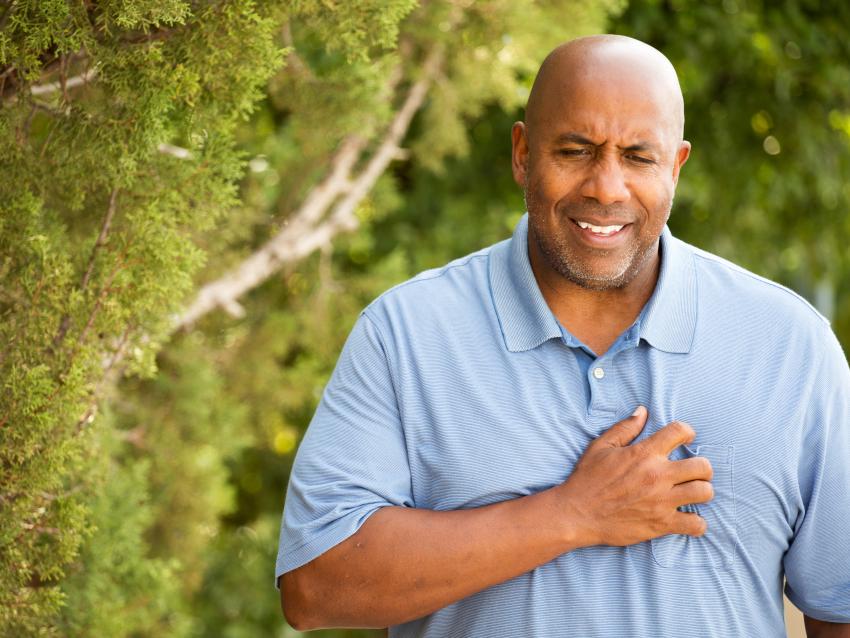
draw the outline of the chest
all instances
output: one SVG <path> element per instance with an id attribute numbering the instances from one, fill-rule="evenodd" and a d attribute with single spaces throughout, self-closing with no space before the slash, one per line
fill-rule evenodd
<path id="1" fill-rule="evenodd" d="M 759 402 L 741 401 L 747 376 L 717 360 L 712 364 L 721 369 L 711 370 L 685 355 L 668 354 L 649 348 L 640 348 L 582 363 L 581 354 L 555 340 L 530 353 L 506 353 L 504 361 L 493 361 L 483 370 L 472 357 L 444 361 L 443 368 L 418 376 L 416 383 L 399 387 L 416 506 L 442 510 L 476 507 L 542 491 L 565 481 L 591 441 L 642 404 L 650 410 L 647 425 L 637 440 L 645 438 L 675 419 L 688 422 L 698 433 L 690 451 L 702 449 L 716 467 L 717 505 L 724 505 L 729 516 L 745 501 L 747 506 L 730 524 L 737 526 L 741 516 L 751 516 L 761 525 L 780 530 L 779 540 L 790 536 L 797 510 L 795 476 L 798 450 L 793 445 L 795 423 L 788 423 L 793 397 L 771 396 L 767 385 Z M 681 448 L 673 456 L 680 458 L 689 453 Z"/>

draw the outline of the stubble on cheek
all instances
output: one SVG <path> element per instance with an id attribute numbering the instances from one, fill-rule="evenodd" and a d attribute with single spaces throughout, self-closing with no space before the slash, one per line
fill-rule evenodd
<path id="1" fill-rule="evenodd" d="M 629 243 L 618 250 L 601 250 L 588 247 L 578 250 L 572 245 L 569 237 L 573 230 L 567 225 L 574 224 L 570 217 L 582 217 L 582 206 L 576 205 L 568 216 L 562 207 L 550 213 L 545 204 L 537 198 L 535 191 L 526 183 L 524 198 L 529 217 L 529 226 L 536 244 L 549 267 L 570 282 L 589 290 L 603 291 L 623 288 L 635 278 L 651 255 L 654 241 L 647 246 L 641 244 L 639 237 L 634 236 Z M 598 212 L 600 207 L 593 207 L 594 212 Z"/>

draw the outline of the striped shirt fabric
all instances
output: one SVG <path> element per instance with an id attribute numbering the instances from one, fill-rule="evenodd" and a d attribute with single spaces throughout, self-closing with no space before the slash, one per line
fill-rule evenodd
<path id="1" fill-rule="evenodd" d="M 694 443 L 677 449 L 670 457 L 706 456 L 713 465 L 714 499 L 691 507 L 708 521 L 704 537 L 670 535 L 625 547 L 583 547 L 423 617 L 389 629 L 389 637 L 610 637 L 641 636 L 700 637 L 785 636 L 782 590 L 807 616 L 850 624 L 850 368 L 827 321 L 796 293 L 676 239 L 665 226 L 660 243 L 661 264 L 658 285 L 638 318 L 603 356 L 598 356 L 558 324 L 538 288 L 528 259 L 526 214 L 509 239 L 418 276 L 384 293 L 363 311 L 352 331 L 295 458 L 285 502 L 275 577 L 303 565 L 352 535 L 378 509 L 389 505 L 444 510 L 472 508 L 535 493 L 564 482 L 590 441 L 642 404 L 650 411 L 640 441 L 673 420 L 687 421 L 697 431 Z"/>

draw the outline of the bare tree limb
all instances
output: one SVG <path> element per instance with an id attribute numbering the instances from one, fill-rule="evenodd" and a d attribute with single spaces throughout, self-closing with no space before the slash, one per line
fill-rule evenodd
<path id="1" fill-rule="evenodd" d="M 283 42 L 289 50 L 287 57 L 288 65 L 297 73 L 311 80 L 316 79 L 311 69 L 302 59 L 298 54 L 295 48 L 289 21 L 286 21 L 281 28 L 281 35 Z"/>
<path id="2" fill-rule="evenodd" d="M 60 80 L 42 84 L 30 85 L 21 80 L 14 65 L 7 66 L 0 75 L 0 98 L 3 104 L 11 104 L 17 101 L 21 92 L 34 96 L 47 95 L 83 85 L 97 76 L 97 68 L 87 67 L 85 71 L 76 76 L 68 78 L 67 71 L 73 62 L 83 61 L 86 65 L 91 63 L 90 58 L 83 51 L 72 54 L 63 54 L 52 58 L 43 64 L 41 70 L 42 79 L 49 77 L 58 69 L 60 73 Z M 62 84 L 62 76 L 66 82 L 64 90 Z M 12 81 L 11 85 L 7 86 L 8 79 Z"/>
<path id="3" fill-rule="evenodd" d="M 114 187 L 110 195 L 108 207 L 97 239 L 92 249 L 86 269 L 81 281 L 80 290 L 84 291 L 87 287 L 93 272 L 95 263 L 96 257 L 100 249 L 105 245 L 114 215 L 116 211 L 116 207 L 118 188 Z M 58 330 L 53 342 L 54 347 L 59 345 L 70 327 L 70 315 L 65 315 L 62 319 Z"/>
<path id="4" fill-rule="evenodd" d="M 394 117 L 382 142 L 360 175 L 352 184 L 350 191 L 344 199 L 336 205 L 331 217 L 339 218 L 346 225 L 353 224 L 352 231 L 358 225 L 354 213 L 357 206 L 366 196 L 392 160 L 404 154 L 399 145 L 407 131 L 414 115 L 418 111 L 425 99 L 431 80 L 436 74 L 442 62 L 442 51 L 436 48 L 425 64 L 422 77 L 412 86 L 402 106 Z"/>
<path id="5" fill-rule="evenodd" d="M 206 285 L 200 290 L 194 302 L 175 322 L 174 330 L 182 329 L 192 324 L 199 318 L 216 307 L 221 307 L 235 317 L 240 317 L 245 313 L 236 300 L 246 291 L 252 289 L 261 283 L 277 270 L 279 266 L 292 259 L 285 259 L 293 237 L 307 234 L 339 195 L 350 188 L 349 174 L 366 143 L 360 136 L 350 136 L 343 141 L 333 159 L 330 172 L 323 181 L 313 188 L 300 207 L 285 224 L 282 231 L 231 271 L 216 281 Z M 296 259 L 304 256 L 300 253 Z"/>
<path id="6" fill-rule="evenodd" d="M 354 211 L 392 160 L 407 157 L 400 145 L 413 117 L 424 101 L 428 90 L 443 62 L 442 49 L 434 49 L 427 58 L 420 78 L 410 88 L 403 103 L 391 121 L 383 138 L 358 176 L 352 180 L 351 175 L 369 141 L 358 135 L 352 135 L 343 140 L 331 162 L 328 174 L 308 195 L 302 204 L 289 218 L 280 232 L 234 269 L 217 280 L 201 288 L 194 301 L 183 314 L 175 317 L 171 327 L 173 332 L 190 328 L 197 320 L 216 308 L 222 308 L 237 317 L 245 313 L 238 301 L 239 297 L 260 284 L 286 264 L 295 262 L 316 250 L 328 247 L 340 232 L 355 230 L 360 223 Z M 94 420 L 98 403 L 105 389 L 118 375 L 120 363 L 126 354 L 128 341 L 126 333 L 110 357 L 104 357 L 105 381 L 94 394 L 90 407 L 77 422 L 78 431 Z M 388 79 L 387 88 L 391 93 L 402 77 L 401 69 L 397 69 Z M 170 152 L 160 147 L 160 152 Z"/>
<path id="7" fill-rule="evenodd" d="M 190 159 L 193 157 L 193 153 L 188 149 L 167 143 L 160 143 L 157 148 L 158 152 L 169 155 L 179 159 Z"/>
<path id="8" fill-rule="evenodd" d="M 426 60 L 421 77 L 409 90 L 403 104 L 393 118 L 381 142 L 359 175 L 351 181 L 349 175 L 367 142 L 358 136 L 351 136 L 343 142 L 334 158 L 330 173 L 319 185 L 315 187 L 279 233 L 235 268 L 218 279 L 202 287 L 194 301 L 183 314 L 176 318 L 173 327 L 175 331 L 188 328 L 200 318 L 218 306 L 238 317 L 245 313 L 236 299 L 266 280 L 283 265 L 302 258 L 331 241 L 339 232 L 355 230 L 360 223 L 354 212 L 390 163 L 400 152 L 399 145 L 407 131 L 413 117 L 424 101 L 431 82 L 442 63 L 442 49 L 434 49 Z M 332 210 L 327 219 L 319 223 L 332 205 Z"/>
<path id="9" fill-rule="evenodd" d="M 86 271 L 81 282 L 80 290 L 85 290 L 93 272 L 95 259 L 98 251 L 106 244 L 107 237 L 116 211 L 118 188 L 114 187 L 110 195 L 107 211 L 102 224 L 101 229 L 90 256 Z"/>
<path id="10" fill-rule="evenodd" d="M 97 73 L 96 68 L 92 68 L 81 74 L 64 80 L 64 90 L 62 80 L 40 85 L 31 86 L 29 90 L 32 95 L 39 96 L 78 87 L 85 84 L 96 77 Z"/>

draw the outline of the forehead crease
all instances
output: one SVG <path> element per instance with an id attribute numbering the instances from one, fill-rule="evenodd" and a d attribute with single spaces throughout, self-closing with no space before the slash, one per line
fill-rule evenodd
<path id="1" fill-rule="evenodd" d="M 591 144 L 596 145 L 609 144 L 621 148 L 655 148 L 660 146 L 664 140 L 663 128 L 660 124 L 647 126 L 633 120 L 626 120 L 622 122 L 616 122 L 597 114 L 596 119 L 602 122 L 594 122 L 590 117 L 586 120 L 563 117 L 553 122 L 549 128 L 552 132 L 551 140 L 556 144 Z M 546 134 L 546 126 L 542 134 Z"/>
<path id="2" fill-rule="evenodd" d="M 638 107 L 657 120 L 660 128 L 681 129 L 683 119 L 681 93 L 675 71 L 665 57 L 659 52 L 646 45 L 623 38 L 615 38 L 614 42 L 597 42 L 592 37 L 583 43 L 579 40 L 556 49 L 544 62 L 533 86 L 526 114 L 528 121 L 547 120 L 551 123 L 561 122 L 565 110 L 584 107 L 596 112 L 624 107 Z"/>

